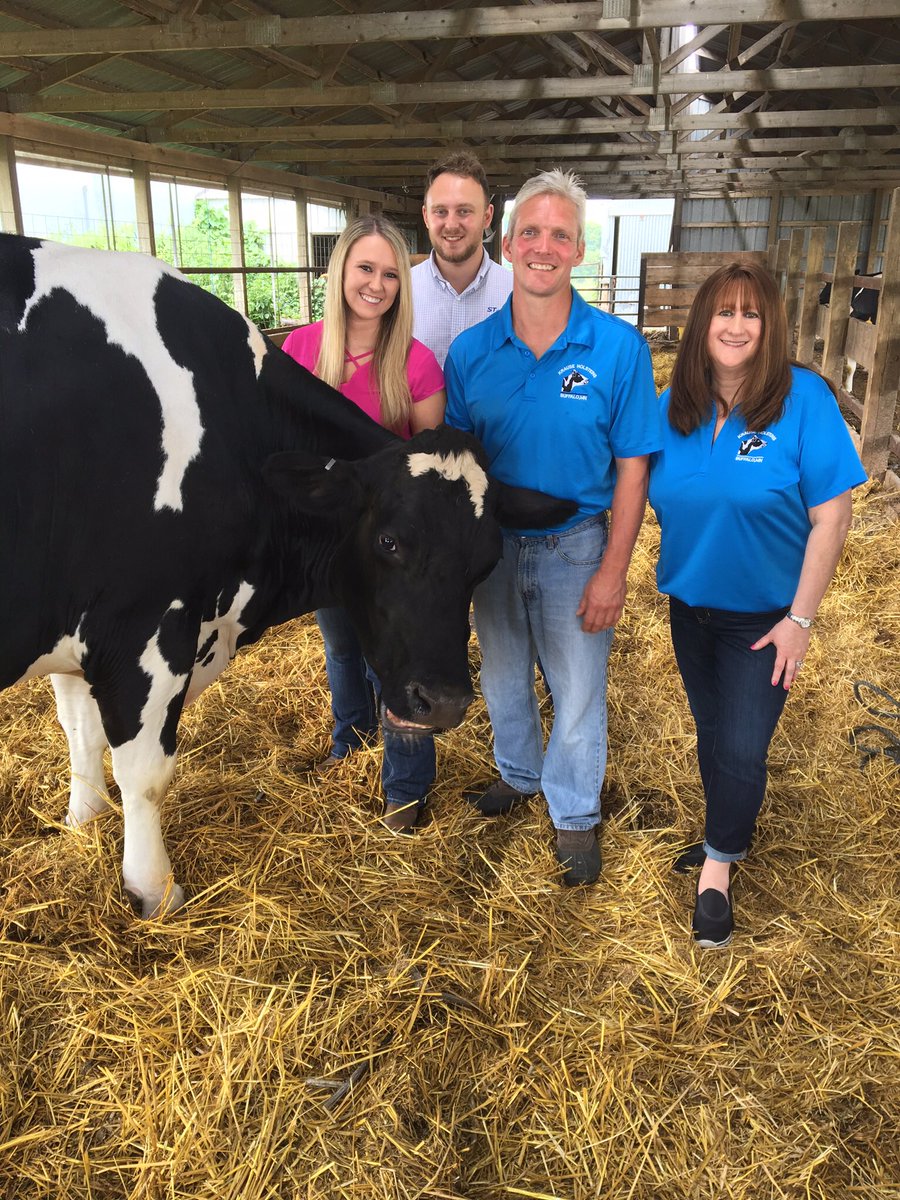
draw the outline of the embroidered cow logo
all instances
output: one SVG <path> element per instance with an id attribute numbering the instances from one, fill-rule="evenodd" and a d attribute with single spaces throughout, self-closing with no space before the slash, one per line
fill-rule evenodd
<path id="1" fill-rule="evenodd" d="M 577 370 L 574 370 L 565 376 L 562 383 L 562 392 L 569 395 L 574 387 L 580 387 L 588 382 L 587 378 Z"/>
<path id="2" fill-rule="evenodd" d="M 738 435 L 739 447 L 734 461 L 748 463 L 760 463 L 764 462 L 763 452 L 777 440 L 775 434 L 768 430 L 753 431 L 745 430 Z"/>
<path id="3" fill-rule="evenodd" d="M 742 458 L 747 455 L 753 450 L 760 449 L 764 447 L 766 443 L 756 435 L 754 434 L 749 437 L 742 440 L 740 444 L 739 454 Z"/>

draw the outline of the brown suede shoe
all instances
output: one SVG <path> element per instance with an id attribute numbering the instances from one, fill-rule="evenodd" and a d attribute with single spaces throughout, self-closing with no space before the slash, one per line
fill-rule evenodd
<path id="1" fill-rule="evenodd" d="M 561 882 L 568 887 L 594 884 L 601 873 L 601 858 L 595 827 L 585 830 L 564 830 L 560 829 L 556 831 L 556 858 L 565 869 Z"/>
<path id="2" fill-rule="evenodd" d="M 464 799 L 486 817 L 495 817 L 505 815 L 511 812 L 516 803 L 527 798 L 529 794 L 517 790 L 500 778 L 495 781 L 483 791 L 467 791 L 463 793 Z"/>
<path id="3" fill-rule="evenodd" d="M 343 762 L 343 758 L 332 755 L 330 755 L 314 765 L 313 771 L 316 775 L 323 776 L 327 775 L 336 769 Z"/>
<path id="4" fill-rule="evenodd" d="M 405 802 L 389 802 L 385 802 L 381 819 L 381 823 L 392 835 L 409 835 L 413 834 L 418 823 L 420 812 L 420 807 L 415 801 Z"/>

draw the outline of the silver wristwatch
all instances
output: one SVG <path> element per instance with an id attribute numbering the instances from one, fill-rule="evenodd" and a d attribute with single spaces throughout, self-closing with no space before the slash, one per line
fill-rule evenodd
<path id="1" fill-rule="evenodd" d="M 807 630 L 814 626 L 814 619 L 797 615 L 791 611 L 788 611 L 786 618 L 795 623 L 802 628 Z"/>

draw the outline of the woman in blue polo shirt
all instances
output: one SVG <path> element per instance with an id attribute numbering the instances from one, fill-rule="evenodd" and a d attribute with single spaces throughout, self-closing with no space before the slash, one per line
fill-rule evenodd
<path id="1" fill-rule="evenodd" d="M 789 690 L 801 671 L 817 609 L 836 568 L 851 521 L 851 489 L 866 477 L 830 387 L 818 374 L 790 363 L 785 313 L 775 282 L 763 267 L 735 263 L 714 272 L 699 289 L 688 318 L 669 389 L 662 394 L 663 449 L 651 457 L 650 501 L 662 528 L 657 578 L 660 591 L 669 595 L 672 643 L 696 727 L 699 768 L 706 799 L 705 841 L 682 856 L 675 867 L 701 866 L 692 926 L 701 947 L 727 946 L 734 931 L 729 866 L 746 856 L 765 792 L 767 751 Z"/>

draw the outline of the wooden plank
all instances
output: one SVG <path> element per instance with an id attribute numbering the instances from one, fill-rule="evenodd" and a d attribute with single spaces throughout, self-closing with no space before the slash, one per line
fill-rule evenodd
<path id="1" fill-rule="evenodd" d="M 676 72 L 645 82 L 639 65 L 632 74 L 602 76 L 602 85 L 595 76 L 404 82 L 378 82 L 328 86 L 240 88 L 176 88 L 160 91 L 31 95 L 11 89 L 6 93 L 10 113 L 144 113 L 158 111 L 223 111 L 228 109 L 310 107 L 355 107 L 485 103 L 500 104 L 553 100 L 596 99 L 599 86 L 604 97 L 703 94 L 719 91 L 736 92 L 895 88 L 898 69 L 895 64 L 868 64 L 864 66 L 831 66 L 689 73 Z M 466 15 L 463 9 L 450 15 Z"/>
<path id="2" fill-rule="evenodd" d="M 827 229 L 823 226 L 816 226 L 810 229 L 806 253 L 806 269 L 800 313 L 796 355 L 800 363 L 812 363 L 817 320 L 820 309 L 818 299 L 821 289 L 821 273 Z"/>
<path id="3" fill-rule="evenodd" d="M 869 322 L 864 322 L 850 318 L 844 343 L 844 357 L 855 361 L 869 370 L 873 363 L 876 343 L 877 327 Z"/>
<path id="4" fill-rule="evenodd" d="M 874 265 L 879 254 L 878 245 L 878 238 L 881 222 L 881 214 L 886 203 L 889 199 L 889 192 L 885 189 L 878 189 L 873 192 L 873 200 L 872 215 L 869 230 L 869 242 L 866 266 L 866 272 L 874 272 Z"/>
<path id="5" fill-rule="evenodd" d="M 21 205 L 15 166 L 15 151 L 13 139 L 0 134 L 0 229 L 6 232 L 23 233 Z"/>
<path id="6" fill-rule="evenodd" d="M 797 322 L 797 317 L 802 279 L 802 269 L 805 234 L 805 230 L 801 228 L 792 229 L 790 238 L 785 283 L 785 307 L 789 338 L 791 337 Z"/>
<path id="7" fill-rule="evenodd" d="M 262 13 L 249 21 L 224 21 L 195 16 L 175 17 L 164 24 L 94 29 L 44 29 L 0 34 L 0 56 L 59 56 L 83 53 L 143 53 L 252 48 L 281 48 L 442 39 L 541 36 L 555 33 L 608 32 L 684 25 L 685 18 L 729 25 L 737 15 L 742 22 L 770 24 L 796 20 L 796 5 L 788 0 L 743 0 L 737 10 L 733 4 L 708 3 L 701 13 L 689 14 L 682 0 L 656 0 L 625 4 L 599 4 L 592 0 L 569 3 L 547 3 L 534 8 L 511 6 L 345 14 L 294 18 L 283 18 Z M 889 19 L 900 16 L 897 0 L 841 0 L 840 19 Z M 835 20 L 832 0 L 803 0 L 803 21 Z"/>
<path id="8" fill-rule="evenodd" d="M 841 386 L 843 379 L 843 349 L 849 317 L 852 281 L 855 274 L 861 222 L 842 222 L 839 226 L 835 254 L 831 301 L 825 333 L 825 341 L 823 353 L 823 373 L 837 388 Z"/>
<path id="9" fill-rule="evenodd" d="M 246 266 L 245 255 L 245 246 L 242 228 L 243 223 L 242 210 L 241 184 L 239 178 L 231 177 L 227 182 L 229 229 L 232 264 L 235 268 L 234 307 L 245 316 L 248 312 L 247 277 L 243 270 Z"/>
<path id="10" fill-rule="evenodd" d="M 775 277 L 782 296 L 784 295 L 787 269 L 790 250 L 790 239 L 780 239 L 769 252 L 769 269 Z"/>
<path id="11" fill-rule="evenodd" d="M 763 252 L 749 251 L 685 252 L 644 253 L 641 257 L 641 290 L 639 310 L 640 328 L 658 328 L 663 326 L 683 328 L 697 288 L 715 269 L 733 262 L 766 262 Z"/>
<path id="12" fill-rule="evenodd" d="M 643 315 L 644 313 L 644 296 L 646 285 L 646 255 L 642 254 L 639 275 L 638 304 L 638 326 L 642 331 L 644 327 Z M 616 229 L 619 227 L 616 222 Z"/>
<path id="13" fill-rule="evenodd" d="M 604 135 L 645 130 L 650 122 L 646 116 L 623 117 L 549 118 L 465 122 L 460 120 L 412 122 L 395 125 L 386 123 L 354 124 L 298 124 L 260 127 L 192 125 L 189 130 L 191 143 L 301 142 L 307 144 L 318 141 L 408 141 L 412 139 L 433 139 L 440 142 L 467 139 L 486 139 L 491 142 L 501 138 Z M 673 131 L 714 130 L 822 127 L 822 109 L 724 114 L 709 113 L 700 118 L 689 115 L 671 116 L 669 128 Z M 881 126 L 892 128 L 900 123 L 900 107 L 873 106 L 828 111 L 828 120 L 838 126 Z M 173 130 L 161 126 L 147 126 L 145 132 L 149 142 L 171 142 Z"/>
<path id="14" fill-rule="evenodd" d="M 768 264 L 770 270 L 774 270 L 778 235 L 779 221 L 781 210 L 781 193 L 777 190 L 773 190 L 770 195 L 769 202 L 767 245 Z"/>
<path id="15" fill-rule="evenodd" d="M 133 161 L 131 166 L 135 196 L 136 224 L 140 251 L 156 256 L 155 230 L 153 226 L 150 171 L 147 162 Z"/>
<path id="16" fill-rule="evenodd" d="M 880 297 L 873 364 L 870 370 L 865 408 L 860 429 L 862 462 L 869 474 L 878 478 L 886 473 L 894 426 L 900 376 L 900 245 L 900 187 L 893 192 L 884 253 L 885 273 Z"/>
<path id="17" fill-rule="evenodd" d="M 0 135 L 7 134 L 14 138 L 19 155 L 30 146 L 33 152 L 44 154 L 63 148 L 84 155 L 95 155 L 97 163 L 111 163 L 130 167 L 133 161 L 144 161 L 167 173 L 190 174 L 193 178 L 214 181 L 221 187 L 223 177 L 237 172 L 245 184 L 258 183 L 285 191 L 301 186 L 320 197 L 367 198 L 381 202 L 389 212 L 420 213 L 421 200 L 410 196 L 399 197 L 385 192 L 253 165 L 226 158 L 214 158 L 204 154 L 152 146 L 140 141 L 12 115 L 0 111 Z"/>

